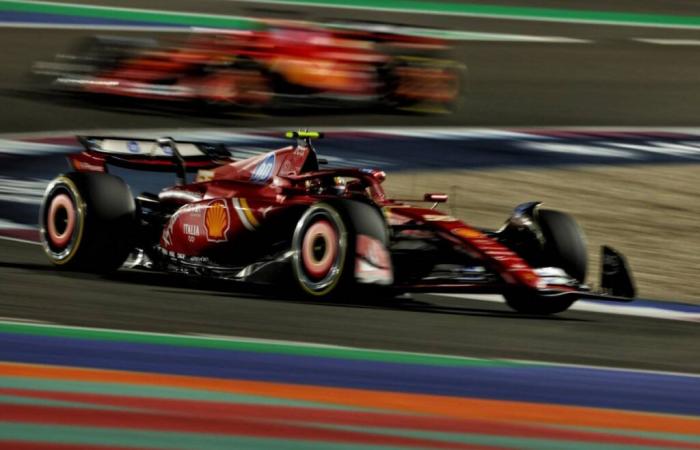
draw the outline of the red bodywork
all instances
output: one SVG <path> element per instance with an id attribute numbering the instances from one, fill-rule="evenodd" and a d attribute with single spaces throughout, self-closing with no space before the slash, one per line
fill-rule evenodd
<path id="1" fill-rule="evenodd" d="M 455 64 L 439 58 L 425 58 L 425 51 L 436 55 L 447 48 L 444 42 L 434 39 L 395 35 L 382 37 L 366 32 L 331 30 L 319 26 L 284 22 L 260 30 L 194 34 L 183 43 L 169 47 L 137 48 L 123 56 L 117 61 L 86 76 L 72 77 L 68 75 L 58 78 L 63 85 L 86 92 L 137 98 L 180 101 L 187 100 L 202 100 L 213 103 L 258 106 L 268 106 L 276 96 L 285 95 L 308 99 L 317 96 L 328 99 L 358 101 L 380 100 L 390 95 L 396 101 L 450 103 L 459 96 L 459 75 Z M 419 58 L 411 57 L 418 50 L 423 55 Z"/>
<path id="2" fill-rule="evenodd" d="M 310 146 L 295 145 L 239 161 L 217 161 L 193 158 L 187 162 L 188 166 L 200 169 L 195 182 L 166 188 L 158 194 L 158 201 L 172 212 L 160 235 L 159 246 L 164 255 L 190 261 L 204 261 L 213 253 L 224 251 L 234 256 L 238 252 L 248 251 L 251 242 L 255 242 L 259 228 L 266 223 L 272 223 L 292 207 L 306 207 L 322 200 L 337 196 L 368 199 L 382 209 L 388 228 L 393 229 L 412 224 L 450 244 L 498 275 L 501 280 L 490 287 L 495 293 L 507 286 L 523 287 L 535 290 L 554 289 L 561 291 L 573 291 L 573 287 L 561 285 L 549 285 L 520 256 L 493 237 L 457 219 L 438 211 L 388 199 L 381 185 L 385 177 L 384 172 L 375 170 L 343 169 L 319 170 L 315 152 Z M 79 171 L 105 171 L 108 163 L 130 164 L 144 168 L 158 165 L 173 171 L 175 164 L 171 159 L 162 157 L 124 156 L 96 150 L 88 144 L 85 152 L 70 156 L 73 167 Z M 432 282 L 406 284 L 399 280 L 394 280 L 395 285 L 407 290 L 430 290 L 489 291 L 488 286 L 459 282 L 443 284 Z M 351 180 L 345 185 L 342 194 L 309 190 L 311 186 L 318 186 L 315 180 L 333 180 L 337 177 Z M 372 246 L 370 242 L 357 245 Z"/>

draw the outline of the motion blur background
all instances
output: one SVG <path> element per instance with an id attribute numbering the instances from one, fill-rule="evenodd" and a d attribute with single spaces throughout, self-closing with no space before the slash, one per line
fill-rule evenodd
<path id="1" fill-rule="evenodd" d="M 676 321 L 570 311 L 558 319 L 517 318 L 502 307 L 420 295 L 403 305 L 324 305 L 288 302 L 244 292 L 233 295 L 224 287 L 195 285 L 126 272 L 109 279 L 55 275 L 36 249 L 5 241 L 0 257 L 0 316 L 84 326 L 300 341 L 489 358 L 513 358 L 699 373 L 697 307 L 700 303 L 700 234 L 698 229 L 700 172 L 700 2 L 689 0 L 573 0 L 374 1 L 304 0 L 249 1 L 223 0 L 82 0 L 41 2 L 0 0 L 0 226 L 6 235 L 25 238 L 35 233 L 36 211 L 47 181 L 65 168 L 64 153 L 77 149 L 75 133 L 208 139 L 228 144 L 235 154 L 246 156 L 281 146 L 279 130 L 309 128 L 330 132 L 317 150 L 333 164 L 378 167 L 387 170 L 386 189 L 396 197 L 421 197 L 424 192 L 448 192 L 447 212 L 479 226 L 498 227 L 517 203 L 534 200 L 575 215 L 588 238 L 592 284 L 597 283 L 599 245 L 609 244 L 628 256 L 641 298 L 682 303 L 668 308 L 694 313 L 693 318 Z M 439 58 L 460 68 L 458 98 L 448 104 L 339 105 L 313 101 L 279 107 L 225 108 L 206 102 L 159 102 L 133 96 L 96 96 L 55 84 L 51 77 L 37 77 L 37 66 L 68 60 L 77 43 L 96 35 L 156 40 L 173 52 L 204 29 L 249 30 L 271 21 L 294 20 L 298 26 L 440 39 Z M 621 444 L 698 448 L 697 416 L 700 392 L 696 375 L 682 381 L 639 375 L 614 378 L 590 372 L 563 376 L 567 369 L 547 368 L 547 384 L 534 374 L 544 368 L 489 366 L 477 375 L 459 372 L 469 362 L 411 361 L 433 367 L 434 372 L 326 364 L 322 369 L 298 356 L 315 350 L 283 350 L 298 357 L 278 361 L 229 359 L 219 355 L 188 353 L 167 372 L 195 376 L 225 376 L 216 371 L 240 363 L 238 377 L 296 383 L 277 374 L 329 372 L 355 380 L 405 373 L 405 378 L 379 387 L 450 396 L 434 386 L 452 386 L 477 397 L 676 414 L 683 423 L 581 409 L 548 411 L 482 403 L 448 404 L 446 416 L 474 419 L 474 411 L 487 411 L 486 420 L 519 421 L 610 432 L 629 437 L 671 439 L 667 442 L 635 441 Z M 344 391 L 295 392 L 246 386 L 246 395 L 275 395 L 314 403 L 342 397 L 354 408 L 407 408 L 425 415 L 444 400 L 395 398 L 377 403 Z M 0 344 L 4 360 L 73 365 L 71 349 L 12 337 Z M 158 350 L 90 346 L 85 366 L 122 370 L 156 370 L 144 363 Z M 560 436 L 560 441 L 499 440 L 492 438 L 460 442 L 522 448 L 567 448 L 582 437 Z M 54 332 L 63 337 L 149 343 L 150 337 Z M 397 356 L 342 355 L 343 358 L 397 363 Z M 84 380 L 122 383 L 122 377 L 81 373 Z M 431 446 L 436 443 L 376 441 L 377 445 Z M 0 364 L 1 373 L 27 376 L 22 370 Z M 206 344 L 237 351 L 249 344 Z M 338 387 L 337 379 L 330 376 L 314 383 Z M 122 357 L 107 361 L 97 355 L 115 351 Z M 4 327 L 0 333 L 43 333 Z M 491 435 L 531 432 L 493 429 Z M 272 448 L 240 441 L 239 448 Z M 462 368 L 446 376 L 443 368 L 455 364 Z M 162 345 L 205 345 L 175 340 Z M 13 436 L 14 427 L 0 429 L 0 436 Z M 546 438 L 562 430 L 539 429 Z M 634 403 L 657 390 L 658 397 Z M 279 347 L 254 350 L 273 354 Z"/>
<path id="2" fill-rule="evenodd" d="M 695 178 L 699 156 L 696 128 L 700 102 L 697 3 L 685 1 L 599 2 L 559 3 L 555 1 L 511 2 L 425 2 L 365 2 L 358 4 L 332 2 L 174 1 L 121 1 L 117 6 L 107 0 L 86 4 L 0 1 L 3 46 L 1 131 L 10 134 L 55 130 L 214 128 L 300 128 L 432 127 L 407 137 L 406 149 L 415 164 L 402 166 L 397 150 L 403 142 L 393 142 L 394 149 L 382 149 L 383 143 L 356 141 L 355 147 L 373 146 L 375 155 L 390 154 L 388 189 L 397 195 L 417 195 L 426 189 L 452 192 L 451 212 L 478 225 L 496 227 L 516 203 L 535 199 L 576 214 L 588 236 L 595 270 L 598 245 L 607 242 L 629 255 L 642 296 L 695 302 L 699 291 L 697 213 L 700 206 Z M 390 108 L 375 106 L 331 106 L 315 101 L 278 108 L 247 108 L 224 112 L 213 107 L 124 96 L 109 99 L 73 95 L 32 74 L 38 63 L 54 60 L 94 35 L 158 40 L 177 53 L 194 32 L 206 36 L 206 27 L 219 26 L 229 31 L 249 30 L 278 19 L 305 21 L 308 28 L 320 25 L 351 28 L 352 32 L 374 30 L 422 38 L 440 38 L 445 49 L 438 53 L 463 68 L 457 102 L 449 108 Z M 296 59 L 297 65 L 315 63 L 311 57 Z M 588 127 L 587 131 L 566 132 L 572 127 Z M 512 131 L 523 131 L 524 145 Z M 324 142 L 322 149 L 339 143 Z M 481 126 L 492 130 L 480 134 Z M 468 133 L 462 127 L 478 128 Z"/>

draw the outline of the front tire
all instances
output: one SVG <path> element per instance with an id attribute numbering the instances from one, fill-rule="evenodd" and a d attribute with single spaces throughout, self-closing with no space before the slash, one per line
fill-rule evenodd
<path id="1" fill-rule="evenodd" d="M 132 250 L 135 230 L 136 212 L 135 202 L 127 185 L 119 178 L 108 174 L 96 173 L 74 173 L 58 176 L 47 188 L 39 214 L 40 237 L 45 252 L 51 263 L 60 268 L 96 273 L 104 273 L 118 269 L 124 262 Z"/>
<path id="2" fill-rule="evenodd" d="M 383 84 L 382 104 L 389 110 L 411 112 L 421 114 L 450 114 L 462 109 L 466 86 L 466 71 L 447 60 L 443 60 L 431 58 L 415 58 L 416 62 L 412 62 L 414 58 L 398 57 L 378 69 L 378 75 Z M 416 96 L 417 92 L 424 94 Z"/>
<path id="3" fill-rule="evenodd" d="M 587 269 L 587 256 L 585 239 L 581 229 L 573 217 L 563 212 L 552 210 L 537 210 L 535 216 L 536 222 L 542 235 L 543 243 L 541 251 L 534 260 L 536 267 L 557 267 L 562 269 L 571 277 L 581 283 L 585 281 Z M 503 293 L 507 304 L 513 309 L 521 313 L 546 315 L 559 313 L 565 311 L 575 302 L 576 298 L 543 297 L 531 291 L 514 290 Z"/>

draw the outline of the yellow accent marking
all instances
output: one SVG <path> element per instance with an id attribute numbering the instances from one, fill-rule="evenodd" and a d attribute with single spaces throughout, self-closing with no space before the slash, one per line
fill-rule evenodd
<path id="1" fill-rule="evenodd" d="M 253 214 L 250 208 L 246 199 L 244 198 L 240 198 L 239 201 L 242 207 L 244 213 L 246 217 L 249 221 L 254 227 L 258 227 L 259 223 Z"/>
<path id="2" fill-rule="evenodd" d="M 289 131 L 285 132 L 285 138 L 310 138 L 317 139 L 322 137 L 321 133 L 317 131 L 300 130 L 298 131 Z"/>

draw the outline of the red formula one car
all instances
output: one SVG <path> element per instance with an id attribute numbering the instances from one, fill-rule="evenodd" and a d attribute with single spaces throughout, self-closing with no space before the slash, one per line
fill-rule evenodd
<path id="1" fill-rule="evenodd" d="M 213 31 L 192 34 L 185 41 L 162 46 L 151 40 L 108 37 L 95 37 L 83 42 L 75 49 L 57 56 L 55 61 L 35 63 L 33 73 L 49 78 L 51 87 L 66 92 L 104 94 L 124 98 L 201 103 L 221 107 L 271 108 L 284 105 L 333 106 L 350 105 L 400 107 L 429 104 L 435 107 L 453 108 L 459 101 L 463 67 L 443 55 L 449 50 L 447 44 L 437 39 L 364 31 L 332 29 L 308 23 L 272 22 L 260 24 L 261 29 L 250 31 Z"/>
<path id="2" fill-rule="evenodd" d="M 319 298 L 338 297 L 358 290 L 375 290 L 382 295 L 419 291 L 502 293 L 511 307 L 520 312 L 546 314 L 564 311 L 577 299 L 588 298 L 627 301 L 636 295 L 624 257 L 609 248 L 603 247 L 602 292 L 593 292 L 583 284 L 587 269 L 586 251 L 580 230 L 570 215 L 540 208 L 538 201 L 518 206 L 501 229 L 490 231 L 476 228 L 433 208 L 448 198 L 442 194 L 426 194 L 423 200 L 435 204 L 428 208 L 386 198 L 382 185 L 386 173 L 373 169 L 323 169 L 310 140 L 320 133 L 288 132 L 288 137 L 297 138 L 297 144 L 239 161 L 226 150 L 214 144 L 175 141 L 167 138 L 152 141 L 99 137 L 81 137 L 85 150 L 68 158 L 75 171 L 57 177 L 47 189 L 40 214 L 41 237 L 47 257 L 58 267 L 97 272 L 116 270 L 132 255 L 133 265 L 147 269 L 260 283 L 290 283 L 303 295 Z M 174 171 L 179 182 L 158 192 L 133 192 L 122 179 L 108 172 L 120 168 Z"/>

